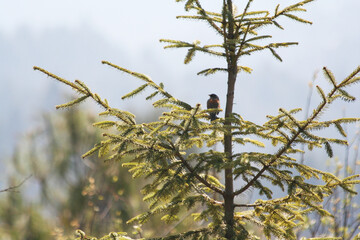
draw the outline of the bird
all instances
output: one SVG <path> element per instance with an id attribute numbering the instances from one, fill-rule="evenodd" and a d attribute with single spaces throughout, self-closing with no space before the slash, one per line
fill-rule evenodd
<path id="1" fill-rule="evenodd" d="M 220 107 L 220 102 L 219 97 L 215 94 L 209 94 L 210 97 L 207 101 L 207 109 L 219 109 Z M 217 119 L 217 115 L 219 114 L 219 111 L 215 112 L 211 112 L 210 115 L 210 120 L 213 121 Z"/>

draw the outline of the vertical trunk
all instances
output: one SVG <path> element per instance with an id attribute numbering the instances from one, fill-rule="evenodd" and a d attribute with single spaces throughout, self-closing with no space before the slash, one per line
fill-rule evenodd
<path id="1" fill-rule="evenodd" d="M 225 185 L 224 202 L 225 214 L 224 219 L 226 226 L 226 239 L 235 239 L 234 222 L 234 198 L 233 175 L 233 171 L 232 167 L 230 167 L 225 169 Z M 229 44 L 227 47 L 228 80 L 227 85 L 228 86 L 227 93 L 226 105 L 225 114 L 225 125 L 231 127 L 231 122 L 227 118 L 231 116 L 233 109 L 234 91 L 237 73 L 237 61 L 235 51 L 235 44 Z M 226 6 L 228 11 L 227 16 L 227 34 L 225 31 L 225 40 L 234 39 L 234 27 L 232 17 L 232 0 L 227 0 Z M 227 157 L 227 161 L 232 162 L 232 134 L 231 130 L 224 135 L 224 151 Z"/>
<path id="2" fill-rule="evenodd" d="M 233 176 L 233 171 L 232 167 L 230 167 L 225 169 L 225 191 L 224 195 L 225 215 L 225 222 L 227 227 L 226 232 L 226 239 L 234 239 L 234 199 Z M 225 115 L 225 118 L 230 116 L 232 112 L 234 93 L 234 86 L 236 78 L 236 73 L 229 72 L 227 100 Z M 228 161 L 232 162 L 232 134 L 230 130 L 224 137 L 224 150 L 226 154 Z M 225 120 L 225 125 L 231 126 L 231 122 Z"/>

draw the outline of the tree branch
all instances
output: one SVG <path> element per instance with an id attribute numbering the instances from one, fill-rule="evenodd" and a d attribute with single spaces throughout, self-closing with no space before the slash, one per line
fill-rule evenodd
<path id="1" fill-rule="evenodd" d="M 244 207 L 248 208 L 261 206 L 264 204 L 234 204 L 234 207 Z"/>
<path id="2" fill-rule="evenodd" d="M 297 138 L 314 120 L 320 113 L 328 103 L 327 101 L 323 101 L 317 108 L 316 111 L 314 111 L 313 115 L 308 118 L 305 124 L 301 127 L 299 127 L 298 131 L 293 135 L 284 147 L 280 148 L 278 152 L 273 159 L 260 170 L 245 186 L 238 190 L 234 192 L 235 196 L 241 194 L 254 184 L 254 182 L 258 180 L 267 169 L 277 160 L 291 147 L 293 143 Z M 327 97 L 330 98 L 333 96 L 340 87 L 343 82 L 338 85 L 334 86 L 334 87 Z M 323 69 L 326 71 L 326 68 Z"/>
<path id="3" fill-rule="evenodd" d="M 206 12 L 202 7 L 199 1 L 197 0 L 195 0 L 196 5 L 197 5 L 199 9 L 200 7 L 200 14 L 204 17 L 205 17 L 207 21 L 219 34 L 224 35 L 224 33 L 211 19 L 206 13 Z"/>
<path id="4" fill-rule="evenodd" d="M 183 132 L 180 137 L 179 137 L 175 143 L 175 144 L 171 141 L 169 141 L 169 142 L 175 153 L 175 157 L 177 157 L 181 161 L 183 165 L 191 174 L 195 176 L 196 180 L 197 179 L 206 186 L 216 192 L 223 195 L 224 192 L 220 189 L 217 187 L 213 185 L 203 178 L 198 174 L 196 172 L 190 165 L 186 160 L 180 153 L 176 145 L 178 145 L 184 136 L 185 133 L 188 132 L 189 128 L 190 128 L 191 120 L 196 114 L 200 107 L 199 103 L 194 110 L 191 117 L 189 119 L 185 126 L 185 128 Z"/>
<path id="5" fill-rule="evenodd" d="M 190 165 L 176 149 L 176 151 L 175 156 L 180 160 L 185 167 L 191 174 L 195 176 L 195 178 L 209 188 L 218 193 L 223 195 L 224 194 L 223 190 L 222 190 L 215 186 L 210 183 L 203 178 L 195 172 L 193 168 Z M 175 147 L 174 145 L 173 147 Z M 174 149 L 175 151 L 175 148 Z"/>
<path id="6" fill-rule="evenodd" d="M 33 176 L 31 175 L 29 176 L 23 180 L 23 181 L 18 184 L 14 186 L 12 186 L 2 190 L 0 190 L 0 194 L 2 192 L 16 192 L 15 188 L 16 189 L 19 188 L 23 183 L 24 185 L 25 180 L 26 181 L 31 177 Z"/>

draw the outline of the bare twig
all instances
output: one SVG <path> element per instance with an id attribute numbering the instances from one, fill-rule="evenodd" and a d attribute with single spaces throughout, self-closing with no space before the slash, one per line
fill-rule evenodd
<path id="1" fill-rule="evenodd" d="M 17 192 L 16 189 L 20 187 L 22 185 L 23 185 L 24 182 L 28 180 L 28 179 L 32 177 L 32 175 L 29 176 L 23 180 L 23 181 L 18 184 L 7 188 L 2 190 L 0 190 L 0 194 L 2 192 Z"/>
<path id="2" fill-rule="evenodd" d="M 311 82 L 309 82 L 309 90 L 306 103 L 304 114 L 305 114 L 304 118 L 307 119 L 309 116 L 310 105 L 312 97 L 314 83 L 317 78 L 317 77 L 319 70 L 318 70 L 314 72 L 313 78 Z M 300 155 L 300 163 L 303 164 L 305 159 L 304 157 L 304 153 Z M 302 144 L 300 149 L 304 151 L 305 145 L 306 144 Z"/>

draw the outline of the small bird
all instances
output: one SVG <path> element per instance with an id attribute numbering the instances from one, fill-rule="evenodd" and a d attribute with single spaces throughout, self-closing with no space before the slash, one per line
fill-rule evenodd
<path id="1" fill-rule="evenodd" d="M 207 102 L 207 109 L 218 109 L 220 108 L 220 104 L 219 97 L 215 94 L 209 94 L 210 97 Z M 219 114 L 219 111 L 215 112 L 211 112 L 210 115 L 210 120 L 212 121 L 217 119 L 217 115 Z"/>

